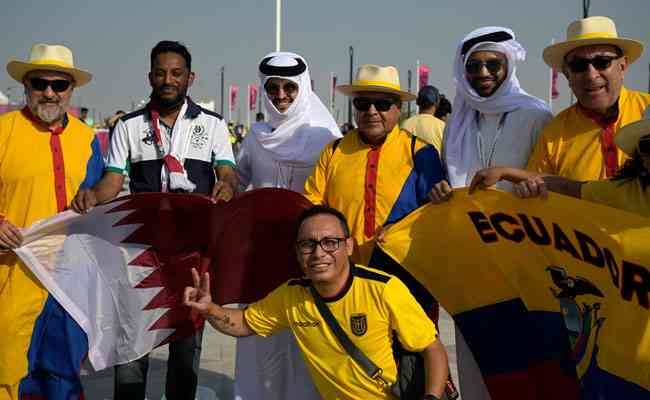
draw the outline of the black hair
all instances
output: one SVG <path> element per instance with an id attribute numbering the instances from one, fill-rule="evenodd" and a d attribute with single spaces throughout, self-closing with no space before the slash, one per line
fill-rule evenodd
<path id="1" fill-rule="evenodd" d="M 155 47 L 151 51 L 150 61 L 152 70 L 156 58 L 159 54 L 171 52 L 179 55 L 184 58 L 186 65 L 188 70 L 191 71 L 191 64 L 192 58 L 186 46 L 181 43 L 177 41 L 169 41 L 165 40 L 157 43 Z"/>
<path id="2" fill-rule="evenodd" d="M 648 186 L 650 186 L 650 172 L 645 169 L 641 154 L 636 150 L 633 157 L 627 160 L 621 168 L 617 172 L 615 176 L 610 179 L 613 181 L 639 179 L 643 190 L 645 191 Z"/>
<path id="3" fill-rule="evenodd" d="M 441 94 L 439 99 L 438 106 L 436 109 L 434 116 L 437 118 L 441 118 L 448 114 L 451 114 L 452 110 L 452 107 L 450 101 L 444 96 L 446 95 Z"/>
<path id="4" fill-rule="evenodd" d="M 89 112 L 89 109 L 85 107 L 81 107 L 80 110 L 80 112 L 87 112 L 85 113 Z"/>
<path id="5" fill-rule="evenodd" d="M 126 114 L 126 112 L 120 109 L 121 110 L 116 111 L 115 114 Z"/>
<path id="6" fill-rule="evenodd" d="M 264 121 L 264 117 L 265 117 L 263 113 L 259 112 L 257 113 L 256 114 L 256 121 Z"/>
<path id="7" fill-rule="evenodd" d="M 337 218 L 340 224 L 343 229 L 344 235 L 346 238 L 350 237 L 350 230 L 345 216 L 341 212 L 336 209 L 329 207 L 320 205 L 316 205 L 308 209 L 302 213 L 298 219 L 297 227 L 296 232 L 297 237 L 298 232 L 304 221 L 312 217 L 319 215 L 329 215 L 333 216 Z"/>

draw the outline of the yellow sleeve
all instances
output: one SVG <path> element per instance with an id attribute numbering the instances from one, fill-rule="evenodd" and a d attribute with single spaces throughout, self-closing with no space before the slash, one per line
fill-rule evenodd
<path id="1" fill-rule="evenodd" d="M 327 171 L 331 157 L 332 157 L 333 153 L 332 147 L 334 143 L 330 143 L 325 147 L 321 153 L 318 161 L 311 174 L 305 182 L 304 191 L 304 196 L 315 205 L 326 205 L 327 178 Z"/>
<path id="2" fill-rule="evenodd" d="M 581 187 L 581 198 L 588 201 L 618 208 L 617 205 L 623 193 L 617 192 L 616 187 L 622 182 L 613 182 L 609 180 L 602 180 L 600 181 L 593 181 L 585 182 Z"/>
<path id="3" fill-rule="evenodd" d="M 526 169 L 531 171 L 543 173 L 547 173 L 556 175 L 557 173 L 549 155 L 546 131 L 547 127 L 541 133 L 532 153 L 530 155 Z"/>
<path id="4" fill-rule="evenodd" d="M 290 289 L 286 283 L 277 288 L 263 299 L 249 305 L 244 311 L 244 317 L 247 324 L 256 334 L 266 337 L 278 331 L 288 329 L 289 325 L 286 312 L 285 301 L 289 294 Z"/>
<path id="5" fill-rule="evenodd" d="M 392 329 L 396 331 L 400 342 L 407 350 L 414 352 L 420 352 L 436 340 L 438 334 L 435 324 L 427 317 L 422 308 L 411 294 L 406 286 L 397 277 L 391 277 L 384 290 L 384 298 L 390 314 Z"/>

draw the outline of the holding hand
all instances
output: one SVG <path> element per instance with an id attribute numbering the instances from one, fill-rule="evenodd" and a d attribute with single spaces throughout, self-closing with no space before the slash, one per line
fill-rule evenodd
<path id="1" fill-rule="evenodd" d="M 200 314 L 204 316 L 209 312 L 212 302 L 210 291 L 209 272 L 204 273 L 202 277 L 199 277 L 199 274 L 195 268 L 192 268 L 191 272 L 193 277 L 194 287 L 186 287 L 184 292 L 183 301 L 184 305 L 188 306 L 199 312 Z"/>
<path id="2" fill-rule="evenodd" d="M 442 180 L 434 185 L 430 192 L 429 192 L 428 196 L 432 203 L 437 204 L 447 201 L 452 197 L 452 189 L 450 185 L 446 180 Z"/>
<path id="3" fill-rule="evenodd" d="M 95 193 L 93 189 L 82 189 L 77 192 L 71 204 L 71 208 L 76 212 L 82 214 L 86 213 L 95 206 L 98 202 Z"/>
<path id="4" fill-rule="evenodd" d="M 4 251 L 17 248 L 21 246 L 23 239 L 23 237 L 18 227 L 17 227 L 7 220 L 3 218 L 0 222 L 0 250 Z"/>
<path id="5" fill-rule="evenodd" d="M 215 184 L 211 194 L 211 199 L 215 202 L 222 200 L 227 202 L 227 201 L 231 200 L 234 194 L 234 190 L 230 183 L 220 180 Z"/>

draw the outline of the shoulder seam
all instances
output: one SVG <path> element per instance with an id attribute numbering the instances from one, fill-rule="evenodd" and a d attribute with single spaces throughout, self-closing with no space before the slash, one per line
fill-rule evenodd
<path id="1" fill-rule="evenodd" d="M 385 275 L 374 272 L 359 266 L 356 266 L 353 271 L 354 271 L 354 276 L 359 278 L 377 281 L 384 283 L 387 283 L 393 278 L 389 275 Z"/>
<path id="2" fill-rule="evenodd" d="M 142 115 L 146 113 L 146 108 L 142 108 L 142 109 L 134 111 L 123 116 L 119 119 L 123 122 L 127 122 L 126 121 L 137 117 Z"/>

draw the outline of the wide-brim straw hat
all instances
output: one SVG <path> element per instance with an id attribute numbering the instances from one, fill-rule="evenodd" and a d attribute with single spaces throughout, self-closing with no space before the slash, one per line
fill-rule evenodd
<path id="1" fill-rule="evenodd" d="M 397 96 L 403 101 L 411 101 L 417 99 L 414 94 L 401 90 L 398 70 L 393 66 L 383 66 L 370 64 L 366 64 L 359 67 L 356 78 L 351 84 L 337 86 L 337 90 L 348 96 L 354 96 L 360 92 L 372 92 L 385 93 Z"/>
<path id="2" fill-rule="evenodd" d="M 17 81 L 22 83 L 25 75 L 29 72 L 36 70 L 58 71 L 66 73 L 72 76 L 75 82 L 76 87 L 82 86 L 91 81 L 93 75 L 88 72 L 75 67 L 73 57 L 71 50 L 64 46 L 60 45 L 51 45 L 39 43 L 33 46 L 30 53 L 29 61 L 25 62 L 13 60 L 8 63 L 6 68 L 10 76 Z"/>
<path id="3" fill-rule="evenodd" d="M 627 58 L 629 63 L 631 63 L 638 59 L 643 53 L 644 46 L 642 42 L 631 39 L 619 37 L 617 31 L 614 21 L 607 17 L 599 16 L 595 16 L 578 20 L 571 23 L 567 28 L 566 41 L 553 44 L 545 48 L 543 52 L 543 58 L 547 65 L 560 69 L 562 68 L 565 56 L 571 51 L 580 47 L 592 45 L 613 45 L 619 47 Z"/>
<path id="4" fill-rule="evenodd" d="M 631 123 L 620 128 L 616 134 L 614 141 L 618 147 L 628 155 L 632 156 L 638 147 L 639 141 L 644 136 L 650 135 L 650 107 L 647 107 L 641 120 Z"/>

